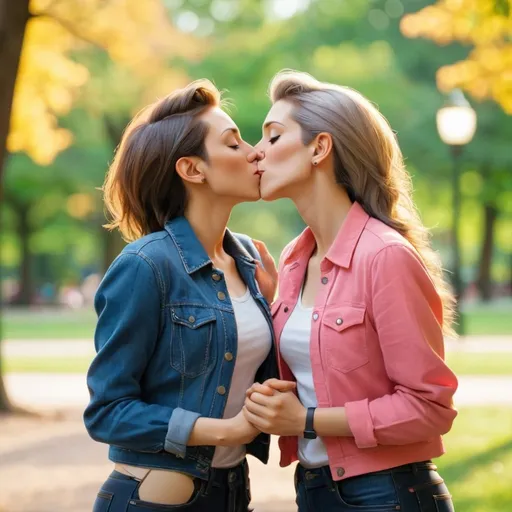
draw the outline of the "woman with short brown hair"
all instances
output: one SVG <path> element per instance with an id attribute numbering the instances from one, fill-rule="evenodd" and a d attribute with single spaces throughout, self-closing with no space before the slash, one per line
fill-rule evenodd
<path id="1" fill-rule="evenodd" d="M 185 510 L 247 512 L 250 496 L 246 455 L 250 453 L 267 463 L 270 437 L 253 428 L 241 412 L 247 388 L 255 381 L 276 375 L 270 311 L 255 278 L 261 254 L 248 236 L 232 233 L 226 228 L 232 208 L 240 202 L 259 200 L 259 176 L 254 149 L 242 140 L 238 128 L 221 108 L 220 93 L 210 82 L 202 80 L 170 94 L 136 116 L 124 134 L 105 183 L 105 202 L 112 216 L 108 228 L 119 228 L 129 243 L 107 271 L 94 300 L 98 318 L 95 336 L 96 356 L 91 365 L 87 378 L 91 399 L 83 417 L 91 438 L 110 445 L 109 456 L 116 468 L 102 486 L 94 505 L 94 512 Z M 272 263 L 262 244 L 258 244 L 268 265 Z"/>

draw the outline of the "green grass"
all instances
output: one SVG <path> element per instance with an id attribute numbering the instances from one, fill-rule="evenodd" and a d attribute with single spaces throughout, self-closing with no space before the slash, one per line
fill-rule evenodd
<path id="1" fill-rule="evenodd" d="M 458 375 L 482 375 L 505 376 L 512 376 L 512 352 L 504 353 L 477 353 L 447 352 L 447 362 L 451 369 Z"/>
<path id="2" fill-rule="evenodd" d="M 505 308 L 487 309 L 488 308 L 476 309 L 472 309 L 464 313 L 464 318 L 466 333 L 473 335 L 503 335 L 512 334 L 512 307 Z"/>
<path id="3" fill-rule="evenodd" d="M 32 311 L 28 310 L 22 310 L 18 311 L 14 310 L 4 313 L 2 317 L 2 339 L 50 339 L 54 340 L 63 339 L 93 339 L 96 320 L 96 316 L 92 309 L 78 311 L 62 310 Z"/>
<path id="4" fill-rule="evenodd" d="M 83 357 L 73 357 L 51 358 L 41 357 L 37 358 L 33 357 L 6 357 L 3 363 L 4 373 L 85 373 L 90 365 L 91 358 Z"/>
<path id="5" fill-rule="evenodd" d="M 512 352 L 506 353 L 471 353 L 449 352 L 447 361 L 449 365 L 457 375 L 477 375 L 512 376 Z M 46 373 L 82 373 L 86 371 L 92 358 L 80 356 L 58 358 L 51 357 L 15 357 L 5 358 L 4 363 L 6 372 L 16 373 L 19 372 L 25 373 L 29 372 Z"/>
<path id="6" fill-rule="evenodd" d="M 50 309 L 44 311 L 36 310 L 18 310 L 12 309 L 4 312 L 2 318 L 2 339 L 53 339 L 92 338 L 94 331 L 96 320 L 95 312 L 91 309 L 77 311 Z M 506 300 L 486 305 L 472 305 L 464 308 L 464 317 L 467 334 L 512 335 L 512 301 Z"/>
<path id="7" fill-rule="evenodd" d="M 484 407 L 463 408 L 455 421 L 452 431 L 445 436 L 446 454 L 436 461 L 441 475 L 445 480 L 454 498 L 455 510 L 463 512 L 510 512 L 512 502 L 512 488 L 510 477 L 512 473 L 512 408 Z"/>

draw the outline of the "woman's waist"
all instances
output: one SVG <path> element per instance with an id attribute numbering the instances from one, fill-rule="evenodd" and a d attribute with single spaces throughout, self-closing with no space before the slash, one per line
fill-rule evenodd
<path id="1" fill-rule="evenodd" d="M 179 457 L 163 450 L 156 452 L 142 452 L 119 447 L 114 445 L 110 445 L 109 450 L 109 458 L 113 463 L 129 466 L 134 466 L 140 468 L 158 469 L 163 470 L 180 471 L 206 480 L 212 467 L 212 463 L 215 452 L 215 446 L 191 446 L 187 447 L 184 457 Z M 264 463 L 268 462 L 270 440 L 268 435 L 261 434 L 249 444 L 244 446 L 246 453 L 250 454 L 257 458 Z"/>
<path id="2" fill-rule="evenodd" d="M 370 472 L 378 471 L 415 462 L 436 458 L 444 454 L 444 448 L 441 436 L 437 436 L 420 442 L 401 445 L 381 445 L 371 448 L 358 448 L 353 438 L 347 437 L 335 437 L 321 438 L 327 451 L 329 465 L 333 476 L 336 480 Z M 286 466 L 298 459 L 298 437 L 280 437 L 279 444 L 281 452 L 281 465 Z"/>
<path id="3" fill-rule="evenodd" d="M 144 481 L 151 477 L 152 484 L 164 487 L 171 486 L 185 476 L 193 478 L 198 476 L 189 472 L 186 468 L 176 469 L 169 468 L 167 469 L 133 465 L 119 462 L 114 462 L 114 470 L 126 476 L 140 481 Z M 228 482 L 233 479 L 233 475 L 247 475 L 249 470 L 247 462 L 245 458 L 230 467 L 215 468 L 211 466 L 206 479 L 215 484 L 221 485 Z"/>

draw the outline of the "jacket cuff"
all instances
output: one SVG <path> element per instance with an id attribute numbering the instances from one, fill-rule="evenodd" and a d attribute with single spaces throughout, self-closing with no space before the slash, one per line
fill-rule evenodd
<path id="1" fill-rule="evenodd" d="M 345 405 L 345 410 L 348 423 L 354 437 L 356 445 L 360 449 L 377 447 L 378 443 L 374 433 L 373 424 L 369 408 L 369 403 L 368 399 L 358 401 L 352 402 L 347 402 Z"/>
<path id="2" fill-rule="evenodd" d="M 194 424 L 201 415 L 198 413 L 179 408 L 175 408 L 169 421 L 167 434 L 165 440 L 164 447 L 165 451 L 173 454 L 180 458 L 184 458 L 186 454 L 187 443 L 188 443 Z"/>

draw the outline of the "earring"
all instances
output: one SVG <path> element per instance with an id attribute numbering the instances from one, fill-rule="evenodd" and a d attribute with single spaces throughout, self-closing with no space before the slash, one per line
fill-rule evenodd
<path id="1" fill-rule="evenodd" d="M 203 176 L 201 179 L 201 183 L 203 184 L 206 183 L 206 178 Z"/>
<path id="2" fill-rule="evenodd" d="M 316 161 L 314 161 L 313 164 L 315 166 L 319 163 Z"/>

